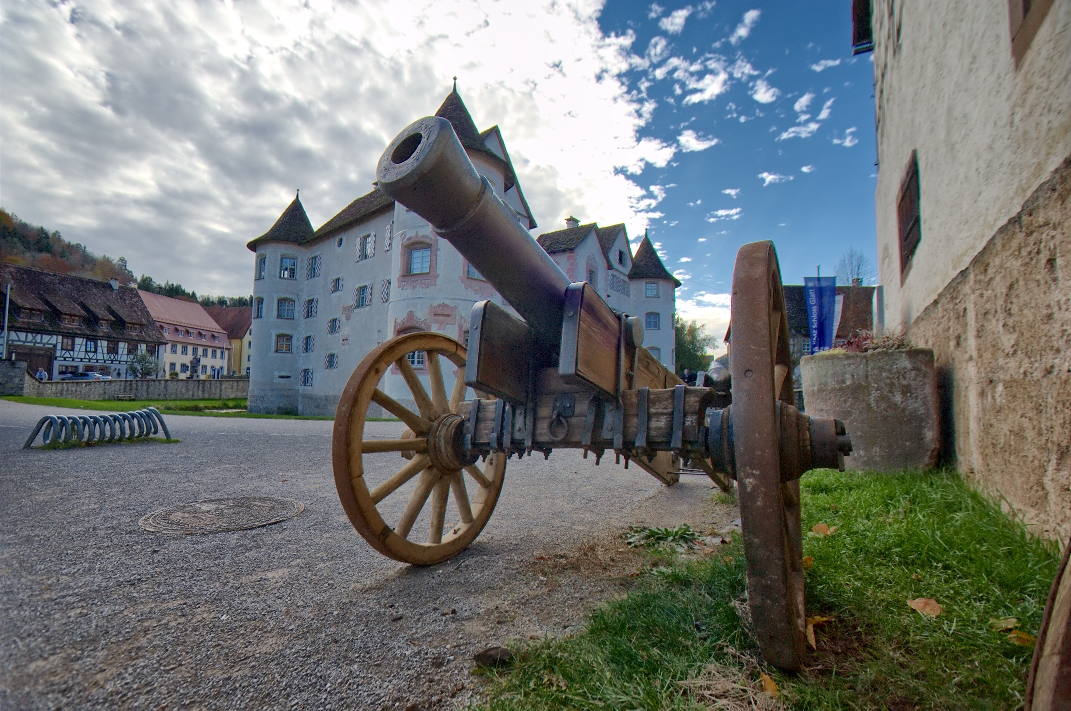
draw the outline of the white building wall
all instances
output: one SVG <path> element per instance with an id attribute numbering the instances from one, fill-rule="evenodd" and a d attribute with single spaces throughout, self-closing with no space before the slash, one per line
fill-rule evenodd
<path id="1" fill-rule="evenodd" d="M 633 312 L 644 321 L 644 346 L 649 349 L 658 348 L 657 356 L 662 364 L 671 370 L 675 369 L 675 339 L 673 321 L 675 310 L 675 286 L 672 281 L 663 279 L 633 279 L 632 284 L 632 296 Z M 659 329 L 651 329 L 647 327 L 647 314 L 658 313 Z M 646 296 L 648 283 L 657 284 L 657 296 L 650 297 Z"/>
<path id="2" fill-rule="evenodd" d="M 877 0 L 874 5 L 875 98 L 879 168 L 876 195 L 879 274 L 884 290 L 886 328 L 905 328 L 970 261 L 1001 226 L 1021 209 L 1028 196 L 1071 152 L 1071 2 L 1054 1 L 1018 68 L 1012 56 L 1008 0 L 978 0 L 937 3 L 911 3 Z M 918 152 L 921 212 L 921 239 L 907 275 L 901 284 L 897 203 L 901 184 L 913 150 Z"/>

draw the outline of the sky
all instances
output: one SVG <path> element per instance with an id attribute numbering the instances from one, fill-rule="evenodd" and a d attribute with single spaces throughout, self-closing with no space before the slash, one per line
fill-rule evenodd
<path id="1" fill-rule="evenodd" d="M 850 0 L 815 3 L 722 0 L 687 4 L 588 0 L 556 1 L 395 0 L 368 4 L 334 0 L 212 0 L 168 2 L 4 0 L 0 8 L 0 207 L 103 255 L 126 257 L 132 271 L 209 295 L 250 293 L 254 258 L 244 245 L 270 228 L 297 190 L 315 228 L 370 189 L 379 154 L 410 121 L 435 111 L 458 77 L 458 90 L 480 130 L 499 124 L 540 233 L 563 228 L 566 215 L 606 225 L 624 222 L 635 245 L 647 230 L 670 271 L 683 281 L 676 298 L 682 317 L 699 320 L 719 342 L 726 327 L 734 257 L 739 245 L 764 238 L 775 241 L 785 284 L 817 272 L 833 275 L 839 257 L 854 246 L 875 263 L 873 66 L 869 55 L 851 56 Z"/>

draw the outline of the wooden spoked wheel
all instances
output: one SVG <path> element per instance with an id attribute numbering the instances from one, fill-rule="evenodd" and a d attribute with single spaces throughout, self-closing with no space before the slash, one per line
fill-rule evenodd
<path id="1" fill-rule="evenodd" d="M 805 658 L 805 619 L 799 481 L 782 483 L 779 455 L 778 400 L 789 405 L 793 400 L 793 376 L 783 292 L 776 253 L 771 241 L 745 244 L 738 252 L 734 270 L 731 315 L 732 424 L 735 438 L 734 449 L 748 581 L 748 594 L 753 626 L 764 659 L 784 670 L 800 670 Z"/>
<path id="2" fill-rule="evenodd" d="M 445 336 L 432 333 L 412 333 L 387 341 L 368 354 L 351 375 L 338 406 L 333 433 L 332 450 L 334 476 L 340 500 L 353 526 L 377 551 L 398 561 L 425 566 L 448 559 L 465 549 L 483 529 L 496 504 L 503 481 L 506 459 L 504 453 L 491 454 L 483 465 L 461 461 L 458 455 L 465 420 L 457 414 L 465 396 L 464 372 L 466 351 L 463 345 Z M 377 439 L 367 436 L 365 425 L 372 402 L 402 420 L 409 428 L 401 439 Z M 384 376 L 392 369 L 401 376 L 410 393 L 400 400 L 415 403 L 411 408 L 380 389 Z M 456 370 L 454 387 L 448 397 L 443 378 L 443 369 Z M 426 389 L 420 379 L 426 378 L 430 387 Z"/>

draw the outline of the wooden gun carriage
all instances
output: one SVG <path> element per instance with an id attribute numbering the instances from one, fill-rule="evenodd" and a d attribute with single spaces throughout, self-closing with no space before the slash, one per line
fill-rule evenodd
<path id="1" fill-rule="evenodd" d="M 468 347 L 444 335 L 425 332 L 399 336 L 378 346 L 356 367 L 340 399 L 333 434 L 333 467 L 340 500 L 355 529 L 379 552 L 396 560 L 420 565 L 435 564 L 464 550 L 483 529 L 498 499 L 508 458 L 576 447 L 601 459 L 607 452 L 643 468 L 668 486 L 677 482 L 682 461 L 704 470 L 722 489 L 738 486 L 752 619 L 766 660 L 784 669 L 799 669 L 805 654 L 805 622 L 798 478 L 814 467 L 842 467 L 851 444 L 839 421 L 806 417 L 792 406 L 793 381 L 782 286 L 773 243 L 749 243 L 738 252 L 733 279 L 731 393 L 686 385 L 642 347 L 643 330 L 638 318 L 614 312 L 588 283 L 572 283 L 477 173 L 447 120 L 430 116 L 412 123 L 388 146 L 377 167 L 378 187 L 425 220 L 467 259 L 517 313 L 488 300 L 473 306 Z M 409 429 L 398 439 L 365 438 L 365 421 L 373 404 L 401 419 Z M 400 453 L 398 471 L 374 486 L 365 479 L 365 456 L 386 452 Z M 379 386 L 386 372 L 399 372 L 409 391 L 409 398 L 393 398 Z M 400 516 L 385 521 L 379 505 L 393 495 L 406 503 Z M 413 363 L 426 367 L 426 389 Z M 465 401 L 468 387 L 481 396 Z M 449 393 L 444 375 L 454 377 Z"/>

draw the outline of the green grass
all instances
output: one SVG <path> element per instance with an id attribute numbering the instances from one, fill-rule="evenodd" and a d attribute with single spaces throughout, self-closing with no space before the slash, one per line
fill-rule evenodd
<path id="1" fill-rule="evenodd" d="M 107 400 L 95 401 L 59 398 L 46 398 L 23 396 L 5 396 L 1 399 L 15 402 L 70 409 L 123 412 L 153 407 L 166 415 L 194 415 L 214 417 L 230 417 L 270 419 L 321 420 L 334 420 L 333 416 L 304 416 L 293 414 L 259 414 L 246 412 L 247 399 L 201 400 L 141 400 L 127 401 Z M 394 421 L 393 418 L 368 418 L 368 421 Z M 237 412 L 220 412 L 217 410 L 237 410 L 242 410 Z"/>
<path id="2" fill-rule="evenodd" d="M 33 449 L 47 450 L 63 450 L 75 448 L 82 448 L 103 446 L 124 445 L 133 445 L 146 443 L 161 444 L 180 443 L 181 439 L 162 437 L 148 437 L 144 438 L 130 438 L 119 441 L 108 442 L 88 441 L 73 441 L 68 443 L 58 442 L 47 445 L 38 445 L 33 447 Z"/>
<path id="3" fill-rule="evenodd" d="M 814 559 L 807 577 L 807 615 L 833 618 L 832 622 L 816 628 L 818 647 L 804 673 L 789 676 L 761 664 L 755 644 L 740 622 L 736 606 L 745 594 L 744 564 L 740 540 L 699 561 L 677 561 L 643 574 L 628 595 L 595 611 L 586 630 L 574 637 L 522 646 L 512 670 L 487 673 L 490 680 L 482 709 L 689 709 L 706 707 L 679 683 L 694 678 L 741 682 L 757 694 L 759 673 L 769 673 L 778 684 L 785 707 L 802 709 L 913 708 L 951 709 L 1020 707 L 1032 648 L 1017 645 L 990 627 L 990 619 L 1016 617 L 1021 630 L 1035 635 L 1058 560 L 1057 546 L 1039 540 L 950 473 L 880 475 L 819 471 L 803 477 L 804 531 L 821 522 L 838 528 L 829 536 L 806 535 L 803 554 Z M 908 598 L 934 598 L 944 609 L 938 617 L 926 617 L 907 606 Z"/>

